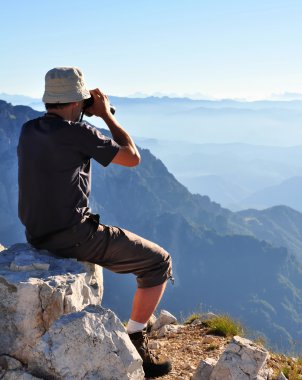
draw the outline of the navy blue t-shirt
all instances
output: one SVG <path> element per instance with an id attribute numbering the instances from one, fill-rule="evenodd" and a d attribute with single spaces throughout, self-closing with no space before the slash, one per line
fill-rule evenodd
<path id="1" fill-rule="evenodd" d="M 94 159 L 105 167 L 113 160 L 119 149 L 119 145 L 109 138 L 103 135 L 95 128 L 83 123 L 67 121 L 60 117 L 52 114 L 48 114 L 24 124 L 21 131 L 18 147 L 19 177 L 19 218 L 26 228 L 27 235 L 33 240 L 71 227 L 79 223 L 84 217 L 90 213 L 88 197 L 91 189 L 91 167 L 90 158 Z"/>

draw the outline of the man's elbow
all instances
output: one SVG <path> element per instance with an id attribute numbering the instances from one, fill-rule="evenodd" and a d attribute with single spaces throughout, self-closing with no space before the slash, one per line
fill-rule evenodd
<path id="1" fill-rule="evenodd" d="M 129 167 L 134 167 L 139 165 L 141 161 L 141 157 L 139 153 L 137 151 L 137 154 L 133 155 L 129 163 Z"/>
<path id="2" fill-rule="evenodd" d="M 128 148 L 121 148 L 117 154 L 114 158 L 112 162 L 119 165 L 130 167 L 134 167 L 140 164 L 141 160 L 141 156 L 137 150 L 131 150 Z"/>

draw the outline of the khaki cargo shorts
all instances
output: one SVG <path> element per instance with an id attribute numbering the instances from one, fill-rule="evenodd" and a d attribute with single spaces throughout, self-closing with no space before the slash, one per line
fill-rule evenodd
<path id="1" fill-rule="evenodd" d="M 81 225 L 79 229 L 74 231 L 73 244 L 68 247 L 60 249 L 51 249 L 44 247 L 63 257 L 75 258 L 81 261 L 86 261 L 97 264 L 116 273 L 132 273 L 136 275 L 138 287 L 144 288 L 160 285 L 170 278 L 173 282 L 172 273 L 172 261 L 170 256 L 162 247 L 135 234 L 119 227 L 98 224 L 97 229 L 93 222 L 87 221 Z"/>

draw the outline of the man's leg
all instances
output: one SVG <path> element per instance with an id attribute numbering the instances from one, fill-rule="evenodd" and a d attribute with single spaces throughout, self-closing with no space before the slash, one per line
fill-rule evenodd
<path id="1" fill-rule="evenodd" d="M 157 286 L 146 288 L 137 288 L 133 299 L 132 310 L 130 318 L 132 320 L 143 324 L 147 323 L 149 319 L 159 303 L 161 299 L 165 289 L 166 285 L 166 280 L 164 283 Z"/>
<path id="2" fill-rule="evenodd" d="M 161 360 L 152 354 L 148 346 L 148 339 L 145 328 L 148 321 L 162 297 L 168 279 L 172 279 L 172 261 L 170 255 L 162 248 L 158 245 L 128 231 L 112 226 L 99 225 L 98 229 L 94 235 L 87 244 L 83 245 L 82 249 L 85 253 L 85 259 L 92 262 L 100 265 L 116 273 L 132 273 L 136 276 L 137 282 L 137 289 L 133 298 L 131 317 L 128 324 L 127 329 L 130 338 L 143 360 L 143 366 L 146 377 L 154 377 L 163 376 L 172 370 L 171 362 L 167 360 Z"/>
<path id="3" fill-rule="evenodd" d="M 131 315 L 127 328 L 128 333 L 131 340 L 143 360 L 143 367 L 146 377 L 156 377 L 163 376 L 171 371 L 172 365 L 169 360 L 161 360 L 150 352 L 148 345 L 148 340 L 146 332 L 143 330 L 152 314 L 160 301 L 166 286 L 166 280 L 164 283 L 153 287 L 145 288 L 137 288 L 133 299 L 133 303 Z"/>

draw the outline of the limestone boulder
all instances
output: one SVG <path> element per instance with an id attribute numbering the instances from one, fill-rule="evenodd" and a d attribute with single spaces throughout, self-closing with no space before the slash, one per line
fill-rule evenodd
<path id="1" fill-rule="evenodd" d="M 130 340 L 123 325 L 113 312 L 100 306 L 88 306 L 82 311 L 62 316 L 56 321 L 52 325 L 35 346 L 29 366 L 30 373 L 38 377 L 56 380 L 68 379 L 79 380 L 107 380 L 124 380 L 129 379 L 134 380 L 145 379 L 142 367 L 142 360 Z"/>
<path id="2" fill-rule="evenodd" d="M 36 250 L 28 244 L 17 244 L 8 249 L 4 250 L 0 253 L 0 350 L 0 354 L 6 354 L 14 357 L 26 364 L 32 350 L 38 340 L 50 327 L 54 321 L 64 314 L 82 310 L 88 305 L 101 303 L 103 292 L 103 277 L 102 268 L 93 264 L 81 262 L 71 259 L 64 259 L 44 251 Z"/>
<path id="3" fill-rule="evenodd" d="M 268 351 L 258 346 L 251 341 L 237 336 L 236 335 L 226 348 L 222 355 L 221 355 L 208 380 L 220 380 L 222 379 L 227 380 L 258 380 L 263 379 L 262 372 L 263 369 L 269 356 Z"/>

